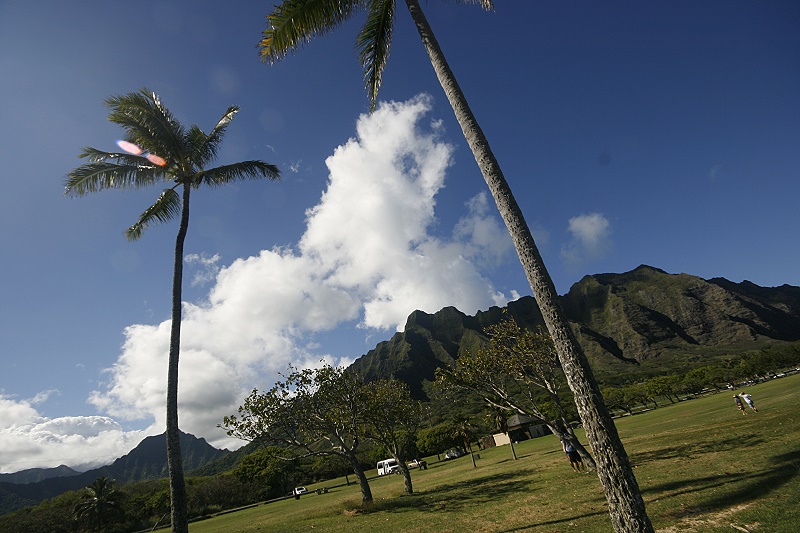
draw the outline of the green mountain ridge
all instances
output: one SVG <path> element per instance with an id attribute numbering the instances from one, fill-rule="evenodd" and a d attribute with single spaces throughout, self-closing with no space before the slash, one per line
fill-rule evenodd
<path id="1" fill-rule="evenodd" d="M 800 340 L 800 287 L 787 285 L 771 288 L 761 287 L 750 282 L 735 283 L 722 278 L 707 280 L 688 274 L 670 274 L 657 268 L 642 265 L 627 273 L 586 275 L 560 299 L 566 315 L 598 378 L 612 376 L 659 373 L 659 367 L 700 360 L 716 355 L 731 354 Z M 468 353 L 487 340 L 482 329 L 501 320 L 504 310 L 496 306 L 470 317 L 451 306 L 432 314 L 416 311 L 409 316 L 405 329 L 355 361 L 351 367 L 367 381 L 384 378 L 395 378 L 407 382 L 415 397 L 425 400 L 424 382 L 434 380 L 436 368 L 450 364 L 462 353 Z M 544 324 L 534 298 L 527 296 L 508 303 L 506 310 L 521 326 L 533 328 Z"/>
<path id="2" fill-rule="evenodd" d="M 65 477 L 77 475 L 81 473 L 65 465 L 59 465 L 58 467 L 50 468 L 36 468 L 28 469 L 13 473 L 0 473 L 0 482 L 5 482 L 19 484 L 35 483 L 47 479 L 58 477 Z"/>

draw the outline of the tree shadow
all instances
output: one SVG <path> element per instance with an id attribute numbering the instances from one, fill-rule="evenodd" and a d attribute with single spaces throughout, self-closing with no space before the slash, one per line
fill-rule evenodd
<path id="1" fill-rule="evenodd" d="M 689 442 L 657 449 L 641 453 L 637 453 L 631 457 L 631 462 L 639 465 L 651 462 L 678 458 L 683 459 L 691 459 L 706 453 L 715 453 L 731 451 L 737 451 L 766 442 L 762 435 L 752 434 L 737 435 L 735 441 L 703 441 Z"/>
<path id="2" fill-rule="evenodd" d="M 642 490 L 643 496 L 656 495 L 661 500 L 687 494 L 697 493 L 697 499 L 690 509 L 683 509 L 670 515 L 676 519 L 721 511 L 741 504 L 759 500 L 793 480 L 800 474 L 800 451 L 791 451 L 768 458 L 769 462 L 776 466 L 759 472 L 736 474 L 726 474 L 700 477 L 652 486 Z M 585 518 L 608 514 L 606 510 L 577 514 L 553 520 L 533 523 L 504 530 L 498 533 L 511 533 L 528 529 L 532 527 L 565 524 Z M 728 486 L 732 482 L 740 483 L 741 487 L 734 491 L 726 491 L 722 494 L 712 495 L 709 490 L 716 487 Z"/>
<path id="3" fill-rule="evenodd" d="M 694 503 L 691 509 L 683 510 L 672 515 L 677 518 L 708 512 L 720 511 L 741 504 L 763 499 L 767 495 L 782 487 L 800 474 L 800 451 L 794 451 L 767 458 L 775 467 L 757 472 L 709 476 L 652 486 L 642 491 L 643 495 L 652 494 L 669 493 L 659 496 L 659 500 L 680 495 L 697 493 L 698 498 Z M 727 490 L 718 495 L 707 495 L 711 488 L 729 486 L 733 481 L 742 485 L 734 491 Z"/>
<path id="4" fill-rule="evenodd" d="M 502 500 L 517 492 L 534 490 L 530 480 L 533 470 L 527 469 L 521 469 L 514 473 L 485 475 L 455 483 L 440 486 L 434 491 L 416 492 L 412 494 L 381 503 L 380 507 L 381 511 L 390 512 L 401 512 L 422 510 L 436 512 L 458 512 L 466 508 L 478 505 L 483 505 Z"/>
<path id="5" fill-rule="evenodd" d="M 601 510 L 588 513 L 552 520 L 523 525 L 508 529 L 498 531 L 497 533 L 511 533 L 528 530 L 533 527 L 553 525 L 564 524 L 569 523 L 584 518 L 588 518 L 590 517 L 608 515 L 607 510 Z"/>

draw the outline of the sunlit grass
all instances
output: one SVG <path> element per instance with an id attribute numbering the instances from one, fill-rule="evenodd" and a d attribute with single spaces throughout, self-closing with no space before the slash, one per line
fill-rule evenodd
<path id="1" fill-rule="evenodd" d="M 662 532 L 718 532 L 727 531 L 795 532 L 800 521 L 800 482 L 800 428 L 798 421 L 800 374 L 747 388 L 760 410 L 742 417 L 728 391 L 616 420 L 646 502 L 648 513 L 656 529 Z M 413 472 L 415 495 L 403 495 L 402 477 L 388 476 L 370 480 L 376 504 L 371 509 L 361 509 L 358 485 L 345 486 L 343 479 L 325 483 L 331 491 L 263 505 L 191 524 L 191 533 L 271 531 L 382 532 L 432 531 L 437 532 L 609 532 L 610 526 L 604 495 L 595 474 L 573 474 L 554 435 L 520 443 L 516 448 L 519 460 L 513 461 L 508 445 L 481 451 L 476 469 L 468 457 L 440 463 L 433 457 L 427 470 Z"/>

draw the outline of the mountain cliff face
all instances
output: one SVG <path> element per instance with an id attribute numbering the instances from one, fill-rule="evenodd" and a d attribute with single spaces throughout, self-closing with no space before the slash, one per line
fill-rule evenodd
<path id="1" fill-rule="evenodd" d="M 800 340 L 800 287 L 785 285 L 774 288 L 763 288 L 749 282 L 736 283 L 720 278 L 708 280 L 685 274 L 669 274 L 659 269 L 643 265 L 628 273 L 588 275 L 561 297 L 562 306 L 593 367 L 600 371 L 622 371 L 633 363 L 647 362 L 656 364 L 658 360 L 724 351 L 728 353 L 767 346 L 779 342 Z M 472 317 L 449 307 L 433 314 L 416 311 L 410 315 L 404 329 L 354 362 L 353 369 L 367 380 L 394 377 L 408 383 L 415 398 L 424 398 L 423 381 L 433 381 L 436 368 L 452 363 L 460 354 L 470 352 L 487 340 L 482 329 L 501 320 L 503 309 L 493 307 Z M 533 297 L 524 297 L 508 304 L 507 311 L 521 325 L 532 329 L 544 323 Z"/>
<path id="2" fill-rule="evenodd" d="M 579 340 L 588 354 L 598 358 L 604 352 L 641 361 L 678 350 L 690 353 L 701 347 L 753 348 L 769 341 L 800 341 L 800 287 L 785 286 L 774 288 L 763 288 L 746 281 L 739 284 L 720 278 L 708 280 L 685 274 L 673 275 L 648 266 L 641 266 L 628 273 L 587 276 L 573 286 L 561 301 L 569 320 L 577 326 Z M 606 344 L 597 341 L 605 338 Z"/>

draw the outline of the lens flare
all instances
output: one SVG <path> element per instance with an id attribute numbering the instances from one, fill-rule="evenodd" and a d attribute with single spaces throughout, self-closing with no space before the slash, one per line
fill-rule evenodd
<path id="1" fill-rule="evenodd" d="M 154 154 L 147 154 L 146 157 L 150 162 L 156 165 L 160 166 L 164 166 L 166 165 L 166 161 L 162 158 Z"/>
<path id="2" fill-rule="evenodd" d="M 121 149 L 131 154 L 135 155 L 139 155 L 143 153 L 142 148 L 135 144 L 127 141 L 121 140 L 117 140 L 116 143 Z"/>
<path id="3" fill-rule="evenodd" d="M 154 164 L 158 166 L 166 166 L 166 160 L 154 154 L 145 154 L 143 149 L 134 143 L 122 140 L 117 140 L 116 143 L 121 149 L 129 153 L 137 156 L 141 155 Z"/>

